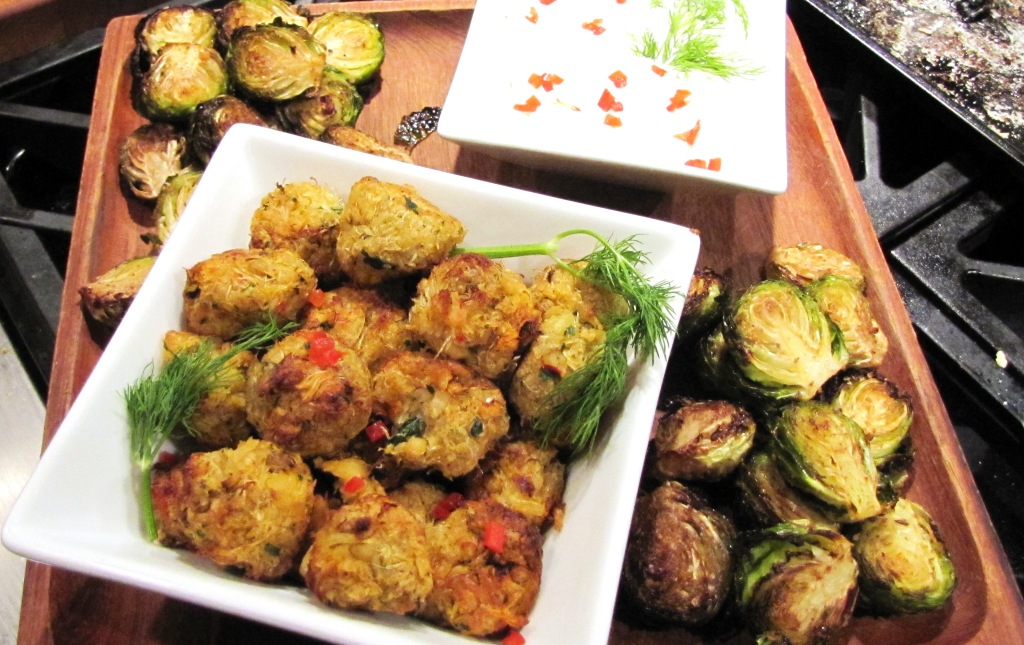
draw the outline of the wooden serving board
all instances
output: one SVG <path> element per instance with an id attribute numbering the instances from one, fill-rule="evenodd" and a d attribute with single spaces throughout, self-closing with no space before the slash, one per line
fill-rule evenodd
<path id="1" fill-rule="evenodd" d="M 425 166 L 675 222 L 698 229 L 703 237 L 701 264 L 728 271 L 738 286 L 756 280 L 771 246 L 807 241 L 824 243 L 848 254 L 863 266 L 880 323 L 892 341 L 889 356 L 881 371 L 914 399 L 918 413 L 912 430 L 917 456 L 914 482 L 909 495 L 931 511 L 952 553 L 961 584 L 943 612 L 896 620 L 856 619 L 852 627 L 851 642 L 897 644 L 916 643 L 1003 643 L 1024 633 L 1024 604 L 974 483 L 865 210 L 792 26 L 787 46 L 789 189 L 781 196 L 647 192 L 543 173 L 490 159 L 432 136 L 414 150 L 414 160 Z M 128 60 L 138 16 L 111 21 L 103 48 L 69 260 L 48 403 L 45 436 L 51 438 L 102 351 L 102 339 L 90 333 L 79 308 L 78 287 L 124 259 L 147 251 L 139 236 L 149 224 L 150 211 L 126 195 L 118 180 L 117 147 L 127 133 L 144 121 L 130 107 Z M 31 562 L 27 571 L 19 640 L 21 644 L 307 642 L 304 638 L 148 592 Z M 403 114 L 426 107 L 442 105 L 464 41 L 473 3 L 467 0 L 396 0 L 344 3 L 344 9 L 375 12 L 386 35 L 387 49 L 380 89 L 366 105 L 359 127 L 387 141 Z M 639 631 L 616 619 L 610 640 L 616 643 L 700 642 L 683 631 Z M 324 12 L 330 5 L 311 5 L 312 11 Z"/>

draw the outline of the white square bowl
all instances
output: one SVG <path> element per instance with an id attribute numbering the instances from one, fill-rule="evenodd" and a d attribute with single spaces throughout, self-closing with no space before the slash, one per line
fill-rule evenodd
<path id="1" fill-rule="evenodd" d="M 253 126 L 234 126 L 211 161 L 188 206 L 129 311 L 109 343 L 12 510 L 2 532 L 8 549 L 34 560 L 136 586 L 329 641 L 352 644 L 466 643 L 475 641 L 411 618 L 333 610 L 318 603 L 302 588 L 253 583 L 219 570 L 189 553 L 147 542 L 137 512 L 137 476 L 131 464 L 122 391 L 161 357 L 163 332 L 181 327 L 184 269 L 217 252 L 248 245 L 250 217 L 262 198 L 279 183 L 315 179 L 344 195 L 359 178 L 370 175 L 385 181 L 411 184 L 436 205 L 461 219 L 468 226 L 466 245 L 491 245 L 544 240 L 565 229 L 588 228 L 617 239 L 638 234 L 651 259 L 645 270 L 656 280 L 670 280 L 685 290 L 695 265 L 700 239 L 691 230 L 667 223 L 543 196 L 369 155 Z M 541 592 L 524 633 L 529 643 L 604 643 L 607 639 L 630 518 L 666 361 L 661 357 L 633 368 L 630 395 L 607 423 L 609 431 L 592 456 L 572 464 L 565 493 L 566 515 L 563 530 L 546 535 Z M 546 260 L 535 257 L 506 262 L 528 277 Z M 566 256 L 583 255 L 593 245 L 577 238 L 565 247 Z M 678 318 L 683 298 L 674 299 L 672 316 Z"/>
<path id="2" fill-rule="evenodd" d="M 660 42 L 668 32 L 668 13 L 678 1 L 627 0 L 623 2 L 583 0 L 478 0 L 460 59 L 440 116 L 438 131 L 444 138 L 514 163 L 614 182 L 668 190 L 684 187 L 780 194 L 788 185 L 785 98 L 785 0 L 741 0 L 747 16 L 747 29 L 729 1 L 725 22 L 714 36 L 722 53 L 753 74 L 725 79 L 702 72 L 679 73 L 666 61 L 641 57 L 632 50 L 646 31 Z M 555 74 L 564 80 L 549 90 L 529 84 L 530 75 Z M 605 89 L 622 105 L 622 111 L 607 113 L 597 104 Z M 678 89 L 692 92 L 685 107 L 669 111 L 670 99 Z M 722 167 L 716 171 L 685 165 L 688 160 L 707 160 L 720 158 Z M 674 136 L 690 130 L 700 120 L 700 130 L 692 145 Z M 532 95 L 542 104 L 532 113 L 515 109 Z M 627 84 L 619 89 L 608 77 L 617 70 L 626 74 Z M 603 123 L 606 113 L 621 118 L 621 128 Z M 583 26 L 596 20 L 604 31 L 597 34 Z M 653 72 L 652 64 L 667 72 L 662 77 Z"/>

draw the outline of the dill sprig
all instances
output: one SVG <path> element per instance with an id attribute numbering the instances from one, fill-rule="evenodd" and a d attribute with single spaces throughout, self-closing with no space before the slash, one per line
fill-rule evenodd
<path id="1" fill-rule="evenodd" d="M 140 509 L 148 540 L 157 540 L 157 530 L 151 490 L 152 470 L 162 447 L 178 427 L 187 427 L 187 421 L 194 413 L 202 398 L 220 384 L 226 363 L 240 352 L 264 347 L 294 328 L 293 322 L 282 326 L 271 320 L 250 327 L 243 331 L 227 351 L 216 354 L 211 340 L 204 339 L 196 345 L 177 353 L 157 372 L 151 362 L 139 379 L 125 388 L 121 394 L 126 406 L 131 457 L 140 474 Z"/>
<path id="2" fill-rule="evenodd" d="M 762 68 L 750 66 L 736 56 L 722 51 L 719 39 L 728 17 L 728 6 L 732 6 L 746 33 L 749 27 L 748 16 L 741 0 L 676 0 L 667 14 L 668 24 L 664 33 L 660 38 L 649 28 L 636 41 L 633 50 L 636 54 L 668 65 L 680 73 L 702 72 L 723 78 L 752 76 L 761 72 Z M 656 9 L 665 8 L 661 0 L 652 0 L 651 6 Z"/>
<path id="3" fill-rule="evenodd" d="M 670 314 L 670 299 L 681 292 L 677 287 L 665 281 L 652 284 L 639 268 L 648 262 L 648 255 L 639 248 L 636 235 L 615 243 L 588 229 L 573 229 L 559 234 L 547 242 L 480 248 L 456 249 L 455 253 L 478 253 L 495 259 L 531 255 L 546 255 L 562 268 L 577 277 L 621 296 L 628 305 L 626 314 L 607 314 L 601 319 L 605 329 L 605 339 L 595 350 L 582 367 L 561 380 L 547 398 L 546 413 L 534 428 L 545 442 L 564 441 L 575 455 L 589 453 L 596 443 L 602 415 L 610 407 L 620 401 L 625 393 L 630 350 L 643 362 L 667 351 L 675 327 Z M 594 251 L 577 261 L 567 262 L 556 255 L 561 241 L 571 235 L 587 235 L 599 242 Z"/>

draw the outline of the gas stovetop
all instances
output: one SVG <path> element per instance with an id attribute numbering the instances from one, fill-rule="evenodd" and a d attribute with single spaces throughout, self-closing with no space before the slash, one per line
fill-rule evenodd
<path id="1" fill-rule="evenodd" d="M 1024 439 L 1024 343 L 1024 307 L 1024 270 L 1024 167 L 974 130 L 943 112 L 942 106 L 860 44 L 847 37 L 808 0 L 791 0 L 789 9 L 896 280 L 930 362 L 982 494 L 1019 579 L 1024 573 L 1024 468 L 1011 457 Z M 0 280 L 0 320 L 14 344 L 23 365 L 44 397 L 59 313 L 61 291 L 103 32 L 99 30 L 0 67 Z"/>

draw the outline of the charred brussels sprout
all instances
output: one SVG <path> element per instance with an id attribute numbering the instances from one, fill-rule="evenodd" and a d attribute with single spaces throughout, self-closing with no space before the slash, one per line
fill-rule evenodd
<path id="1" fill-rule="evenodd" d="M 185 134 L 173 125 L 162 123 L 154 123 L 141 126 L 128 135 L 121 145 L 119 151 L 119 172 L 133 194 L 140 199 L 148 201 L 155 200 L 167 179 L 185 169 L 187 165 L 187 144 Z"/>
<path id="2" fill-rule="evenodd" d="M 749 382 L 751 392 L 765 401 L 806 400 L 813 398 L 824 383 L 846 366 L 847 354 L 841 333 L 809 295 L 795 285 L 783 281 L 767 280 L 754 285 L 742 294 L 724 319 L 724 338 L 728 351 L 726 361 L 732 361 L 740 374 Z"/>
<path id="3" fill-rule="evenodd" d="M 781 279 L 803 287 L 827 275 L 836 275 L 848 278 L 862 291 L 865 287 L 866 282 L 861 268 L 848 257 L 837 251 L 819 244 L 801 243 L 793 246 L 774 248 L 766 263 L 766 274 L 769 279 Z"/>
<path id="4" fill-rule="evenodd" d="M 83 286 L 79 290 L 82 305 L 90 318 L 102 325 L 112 328 L 116 327 L 125 314 L 156 259 L 152 255 L 126 260 L 98 277 L 92 282 Z"/>
<path id="5" fill-rule="evenodd" d="M 827 399 L 833 407 L 858 424 L 864 432 L 873 461 L 878 466 L 885 464 L 897 453 L 907 437 L 913 418 L 913 405 L 911 399 L 901 393 L 895 385 L 874 371 L 854 371 L 843 375 L 827 388 Z"/>
<path id="6" fill-rule="evenodd" d="M 173 6 L 158 10 L 140 22 L 136 34 L 136 44 L 150 60 L 159 53 L 167 43 L 189 43 L 211 48 L 215 47 L 217 40 L 217 22 L 214 13 L 202 8 L 186 6 Z"/>
<path id="7" fill-rule="evenodd" d="M 731 474 L 742 462 L 753 444 L 756 427 L 754 420 L 746 410 L 728 401 L 702 401 L 686 400 L 674 411 L 660 418 L 655 432 L 652 471 L 658 478 L 705 481 L 718 481 Z"/>
<path id="8" fill-rule="evenodd" d="M 161 246 L 166 242 L 185 207 L 202 175 L 202 171 L 190 170 L 171 177 L 165 184 L 158 197 L 154 209 L 154 215 L 156 219 L 156 236 L 157 247 Z"/>
<path id="9" fill-rule="evenodd" d="M 877 496 L 879 478 L 862 431 L 855 423 L 825 403 L 812 401 L 795 403 L 785 408 L 771 421 L 769 449 L 779 468 L 791 485 L 804 491 L 821 503 L 828 516 L 838 522 L 857 522 L 878 514 L 882 509 Z"/>
<path id="10" fill-rule="evenodd" d="M 198 105 L 228 91 L 228 76 L 224 60 L 215 49 L 199 45 L 182 43 L 172 43 L 164 46 L 143 78 L 139 87 L 138 105 L 142 114 L 153 120 L 162 121 L 184 121 Z"/>
<path id="11" fill-rule="evenodd" d="M 808 520 L 817 524 L 828 525 L 833 523 L 820 509 L 817 503 L 789 484 L 783 476 L 769 454 L 761 449 L 752 454 L 737 473 L 736 484 L 745 509 L 749 512 L 760 525 L 767 526 L 798 520 Z"/>
<path id="12" fill-rule="evenodd" d="M 726 306 L 729 290 L 725 277 L 709 268 L 702 268 L 695 272 L 690 283 L 679 325 L 677 337 L 681 343 L 703 335 L 719 321 Z"/>
<path id="13" fill-rule="evenodd" d="M 842 331 L 845 344 L 849 354 L 849 364 L 853 367 L 877 367 L 881 364 L 888 350 L 889 344 L 888 339 L 875 318 L 871 305 L 861 289 L 850 279 L 842 276 L 828 275 L 808 285 L 807 290 L 821 308 Z"/>
<path id="14" fill-rule="evenodd" d="M 907 614 L 938 609 L 946 603 L 956 586 L 956 577 L 953 564 L 930 516 L 921 506 L 909 500 L 900 499 L 893 507 L 881 515 L 863 523 L 853 538 L 853 551 L 860 568 L 860 589 L 865 603 L 873 611 L 885 614 Z"/>
<path id="15" fill-rule="evenodd" d="M 239 98 L 226 94 L 200 104 L 189 118 L 187 134 L 189 146 L 196 157 L 204 164 L 208 163 L 216 147 L 233 124 L 240 123 L 267 126 L 266 120 L 252 107 Z"/>
<path id="16" fill-rule="evenodd" d="M 371 17 L 362 14 L 338 11 L 326 13 L 313 20 L 308 27 L 311 34 L 324 45 L 327 51 L 327 65 L 335 69 L 353 84 L 360 84 L 369 79 L 381 66 L 385 53 L 383 35 L 375 20 Z"/>
<path id="17" fill-rule="evenodd" d="M 324 75 L 325 55 L 322 46 L 303 29 L 299 27 L 276 24 L 266 24 L 253 27 L 240 27 L 232 35 L 227 55 L 228 69 L 232 79 L 240 90 L 253 98 L 272 101 L 285 101 L 294 98 L 319 85 Z"/>
<path id="18" fill-rule="evenodd" d="M 736 571 L 736 598 L 759 644 L 826 645 L 849 623 L 857 597 L 857 564 L 853 556 L 851 544 L 842 534 L 830 528 L 806 522 L 792 522 L 778 525 L 742 536 Z"/>
<path id="19" fill-rule="evenodd" d="M 295 6 L 283 0 L 232 0 L 219 11 L 219 29 L 218 38 L 222 47 L 226 49 L 235 31 L 241 27 L 252 27 L 262 24 L 278 23 L 298 26 L 304 28 L 308 26 L 308 19 Z"/>
<path id="20" fill-rule="evenodd" d="M 701 497 L 678 482 L 667 482 L 638 500 L 629 534 L 622 576 L 622 587 L 629 601 L 648 618 L 658 621 L 696 625 L 707 622 L 718 613 L 728 596 L 733 570 L 732 546 L 735 536 L 733 526 L 727 518 L 709 507 Z"/>
<path id="21" fill-rule="evenodd" d="M 329 126 L 337 124 L 350 126 L 355 123 L 363 107 L 363 99 L 356 88 L 341 75 L 328 67 L 324 73 L 323 79 L 315 90 L 279 105 L 277 111 L 280 119 L 292 132 L 312 138 L 318 138 Z"/>

